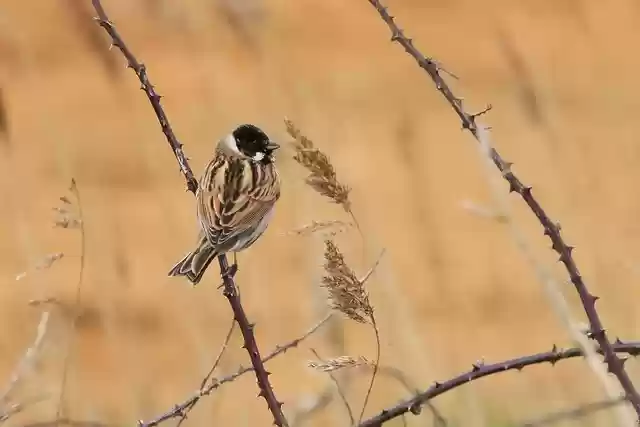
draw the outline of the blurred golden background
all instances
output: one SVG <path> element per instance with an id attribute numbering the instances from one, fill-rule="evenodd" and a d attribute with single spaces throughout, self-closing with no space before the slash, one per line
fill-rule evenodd
<path id="1" fill-rule="evenodd" d="M 489 362 L 550 349 L 553 343 L 571 347 L 572 339 L 553 310 L 529 256 L 557 279 L 578 322 L 584 321 L 576 295 L 535 218 L 503 182 L 492 186 L 497 171 L 487 168 L 477 143 L 467 134 L 426 75 L 399 46 L 389 43 L 390 33 L 367 1 L 193 0 L 180 2 L 104 0 L 104 6 L 128 45 L 146 65 L 175 130 L 199 176 L 218 138 L 242 122 L 256 123 L 276 140 L 289 141 L 282 118 L 289 117 L 331 157 L 340 179 L 351 187 L 353 206 L 366 240 L 353 229 L 336 237 L 353 267 L 364 274 L 383 249 L 387 249 L 368 286 L 378 318 L 382 340 L 381 364 L 402 369 L 419 389 L 468 369 L 481 358 Z M 215 358 L 232 319 L 215 267 L 195 289 L 182 279 L 166 277 L 169 268 L 195 244 L 196 228 L 193 200 L 136 77 L 93 20 L 90 0 L 12 1 L 0 4 L 0 85 L 3 108 L 0 143 L 0 392 L 34 338 L 42 310 L 52 311 L 45 337 L 34 364 L 11 392 L 12 403 L 43 397 L 9 420 L 6 425 L 24 425 L 62 417 L 121 425 L 156 416 L 194 392 Z M 638 181 L 640 85 L 637 78 L 640 7 L 632 0 L 515 2 L 503 0 L 393 0 L 387 4 L 417 46 L 461 79 L 447 78 L 472 112 L 494 105 L 482 121 L 490 125 L 495 145 L 555 219 L 560 221 L 588 287 L 602 298 L 597 306 L 612 337 L 637 338 L 640 238 Z M 285 184 L 274 221 L 260 242 L 239 256 L 238 282 L 263 354 L 301 334 L 326 313 L 325 293 L 319 286 L 322 273 L 322 235 L 299 236 L 290 232 L 315 220 L 351 220 L 340 208 L 317 195 L 304 184 L 304 171 L 291 159 L 293 151 L 285 144 L 277 159 Z M 473 383 L 432 401 L 453 425 L 478 426 L 516 425 L 537 415 L 604 397 L 602 388 L 582 359 L 496 376 Z M 373 337 L 369 328 L 343 320 L 268 364 L 275 389 L 291 419 L 333 383 L 326 375 L 307 368 L 311 346 L 325 358 L 344 355 L 375 357 Z M 250 373 L 200 402 L 184 425 L 271 425 L 271 417 Z M 77 181 L 85 227 L 83 252 L 80 230 L 53 228 L 60 195 L 75 200 L 67 190 L 72 177 Z M 390 378 L 379 377 L 367 412 L 369 416 L 411 394 Z M 342 404 L 337 399 L 295 425 L 347 425 Z M 249 363 L 236 330 L 217 374 L 230 373 Z M 366 372 L 348 378 L 347 395 L 358 414 L 369 376 Z M 428 409 L 406 419 L 409 426 L 434 424 Z M 516 229 L 495 218 L 503 201 Z M 610 411 L 578 425 L 613 423 Z M 44 257 L 62 251 L 65 257 L 41 269 Z M 626 365 L 640 385 L 636 361 Z M 84 269 L 78 300 L 79 272 L 84 252 Z M 514 232 L 522 236 L 527 248 L 520 250 Z M 65 359 L 69 372 L 63 386 Z"/>

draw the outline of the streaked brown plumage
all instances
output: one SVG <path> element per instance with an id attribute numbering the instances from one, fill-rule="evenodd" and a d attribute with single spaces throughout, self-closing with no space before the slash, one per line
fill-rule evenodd
<path id="1" fill-rule="evenodd" d="M 214 159 L 207 165 L 196 194 L 197 206 L 197 215 L 201 230 L 196 250 L 186 255 L 168 274 L 176 276 L 185 276 L 195 285 L 200 281 L 207 267 L 219 254 L 240 251 L 249 247 L 259 238 L 268 226 L 274 206 L 280 195 L 280 179 L 273 160 L 273 153 L 278 147 L 258 128 L 252 125 L 242 125 L 220 141 L 217 146 Z"/>

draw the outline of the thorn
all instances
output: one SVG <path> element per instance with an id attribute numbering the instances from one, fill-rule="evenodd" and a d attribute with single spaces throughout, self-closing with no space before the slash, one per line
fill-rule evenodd
<path id="1" fill-rule="evenodd" d="M 559 350 L 556 344 L 553 344 L 551 352 L 552 354 L 557 355 L 559 352 Z"/>
<path id="2" fill-rule="evenodd" d="M 459 81 L 459 77 L 455 74 L 449 71 L 441 65 L 441 63 L 437 61 L 432 58 L 427 58 L 428 61 L 434 64 L 438 72 L 441 71 L 448 75 L 454 79 Z"/>
<path id="3" fill-rule="evenodd" d="M 422 409 L 420 404 L 418 403 L 416 403 L 409 406 L 408 409 L 411 413 L 415 415 L 419 415 L 421 413 Z"/>
<path id="4" fill-rule="evenodd" d="M 277 402 L 279 408 L 282 408 L 283 404 L 283 402 Z"/>
<path id="5" fill-rule="evenodd" d="M 524 186 L 521 191 L 521 193 L 523 196 L 524 197 L 530 197 L 531 193 L 532 187 L 528 186 Z"/>
<path id="6" fill-rule="evenodd" d="M 482 360 L 480 360 L 473 364 L 472 365 L 472 372 L 476 372 L 480 370 L 484 365 L 484 361 Z"/>
<path id="7" fill-rule="evenodd" d="M 272 373 L 268 371 L 265 371 L 266 376 L 270 376 Z"/>
<path id="8" fill-rule="evenodd" d="M 475 122 L 475 119 L 487 113 L 492 110 L 492 106 L 493 105 L 489 104 L 484 109 L 476 113 L 470 114 L 469 116 L 471 120 L 471 121 Z"/>
<path id="9" fill-rule="evenodd" d="M 623 343 L 618 336 L 617 338 L 616 336 L 614 343 L 616 345 L 622 345 Z"/>
<path id="10" fill-rule="evenodd" d="M 511 179 L 507 182 L 509 182 L 509 193 L 518 192 L 516 187 L 516 183 L 515 180 Z"/>
<path id="11" fill-rule="evenodd" d="M 511 169 L 513 165 L 513 163 L 512 162 L 504 161 L 502 164 L 502 173 L 503 175 L 511 173 Z"/>
<path id="12" fill-rule="evenodd" d="M 442 386 L 442 383 L 441 383 L 437 381 L 435 381 L 433 387 L 437 389 L 438 388 Z"/>
<path id="13" fill-rule="evenodd" d="M 619 357 L 619 360 L 622 367 L 624 367 L 624 366 L 628 359 L 628 357 Z"/>
<path id="14" fill-rule="evenodd" d="M 569 258 L 570 257 L 571 257 L 572 252 L 574 248 L 573 246 L 567 245 L 566 246 L 566 250 Z"/>
<path id="15" fill-rule="evenodd" d="M 257 396 L 260 397 L 262 397 L 266 399 L 266 395 L 262 389 L 258 394 Z"/>

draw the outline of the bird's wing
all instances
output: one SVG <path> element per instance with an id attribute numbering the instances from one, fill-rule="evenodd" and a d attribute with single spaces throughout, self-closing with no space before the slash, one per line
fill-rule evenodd
<path id="1" fill-rule="evenodd" d="M 211 176 L 209 188 L 205 187 L 198 199 L 199 216 L 201 224 L 211 243 L 217 248 L 224 250 L 228 243 L 232 244 L 233 238 L 257 226 L 261 219 L 272 209 L 280 194 L 280 183 L 278 175 L 273 165 L 262 165 L 258 163 L 242 161 L 244 162 L 227 162 L 226 166 L 222 166 Z"/>

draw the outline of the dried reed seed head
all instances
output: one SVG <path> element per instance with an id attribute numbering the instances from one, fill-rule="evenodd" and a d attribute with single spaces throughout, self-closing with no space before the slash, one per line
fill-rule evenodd
<path id="1" fill-rule="evenodd" d="M 328 156 L 314 146 L 313 142 L 301 133 L 299 129 L 295 126 L 293 122 L 285 118 L 285 126 L 290 136 L 294 138 L 294 148 L 296 153 L 293 159 L 308 170 L 310 174 L 304 181 L 317 192 L 326 197 L 330 198 L 336 203 L 341 205 L 345 211 L 349 212 L 351 208 L 349 197 L 350 188 L 337 180 L 337 176 Z"/>
<path id="2" fill-rule="evenodd" d="M 312 361 L 308 361 L 308 366 L 313 369 L 323 372 L 330 372 L 345 368 L 352 368 L 367 365 L 373 365 L 369 360 L 362 356 L 356 358 L 349 356 L 341 356 L 336 358 L 326 360 Z"/>
<path id="3" fill-rule="evenodd" d="M 369 297 L 364 287 L 363 282 L 359 280 L 354 272 L 346 263 L 342 254 L 332 240 L 328 239 L 325 242 L 325 251 L 324 255 L 325 261 L 324 268 L 327 274 L 322 279 L 322 286 L 328 290 L 332 307 L 338 310 L 351 319 L 361 323 L 371 323 L 373 313 L 373 309 L 369 301 Z"/>
<path id="4" fill-rule="evenodd" d="M 64 253 L 60 252 L 56 253 L 53 253 L 46 255 L 37 261 L 35 265 L 31 268 L 34 270 L 44 270 L 48 269 L 56 262 L 64 257 Z M 28 271 L 23 271 L 25 272 L 20 273 L 16 276 L 15 280 L 21 280 L 27 276 Z"/>
<path id="5" fill-rule="evenodd" d="M 344 231 L 348 228 L 354 225 L 351 223 L 338 220 L 317 221 L 313 220 L 311 223 L 290 231 L 289 234 L 294 234 L 302 236 L 310 235 L 316 233 L 325 233 L 326 235 L 333 236 Z"/>
<path id="6" fill-rule="evenodd" d="M 62 207 L 55 207 L 52 209 L 56 212 L 57 216 L 54 220 L 54 227 L 63 228 L 80 228 L 81 222 L 78 215 L 75 211 L 76 209 L 73 204 L 69 198 L 65 196 L 61 196 L 59 199 L 62 203 Z M 74 181 L 71 185 L 75 185 Z"/>

